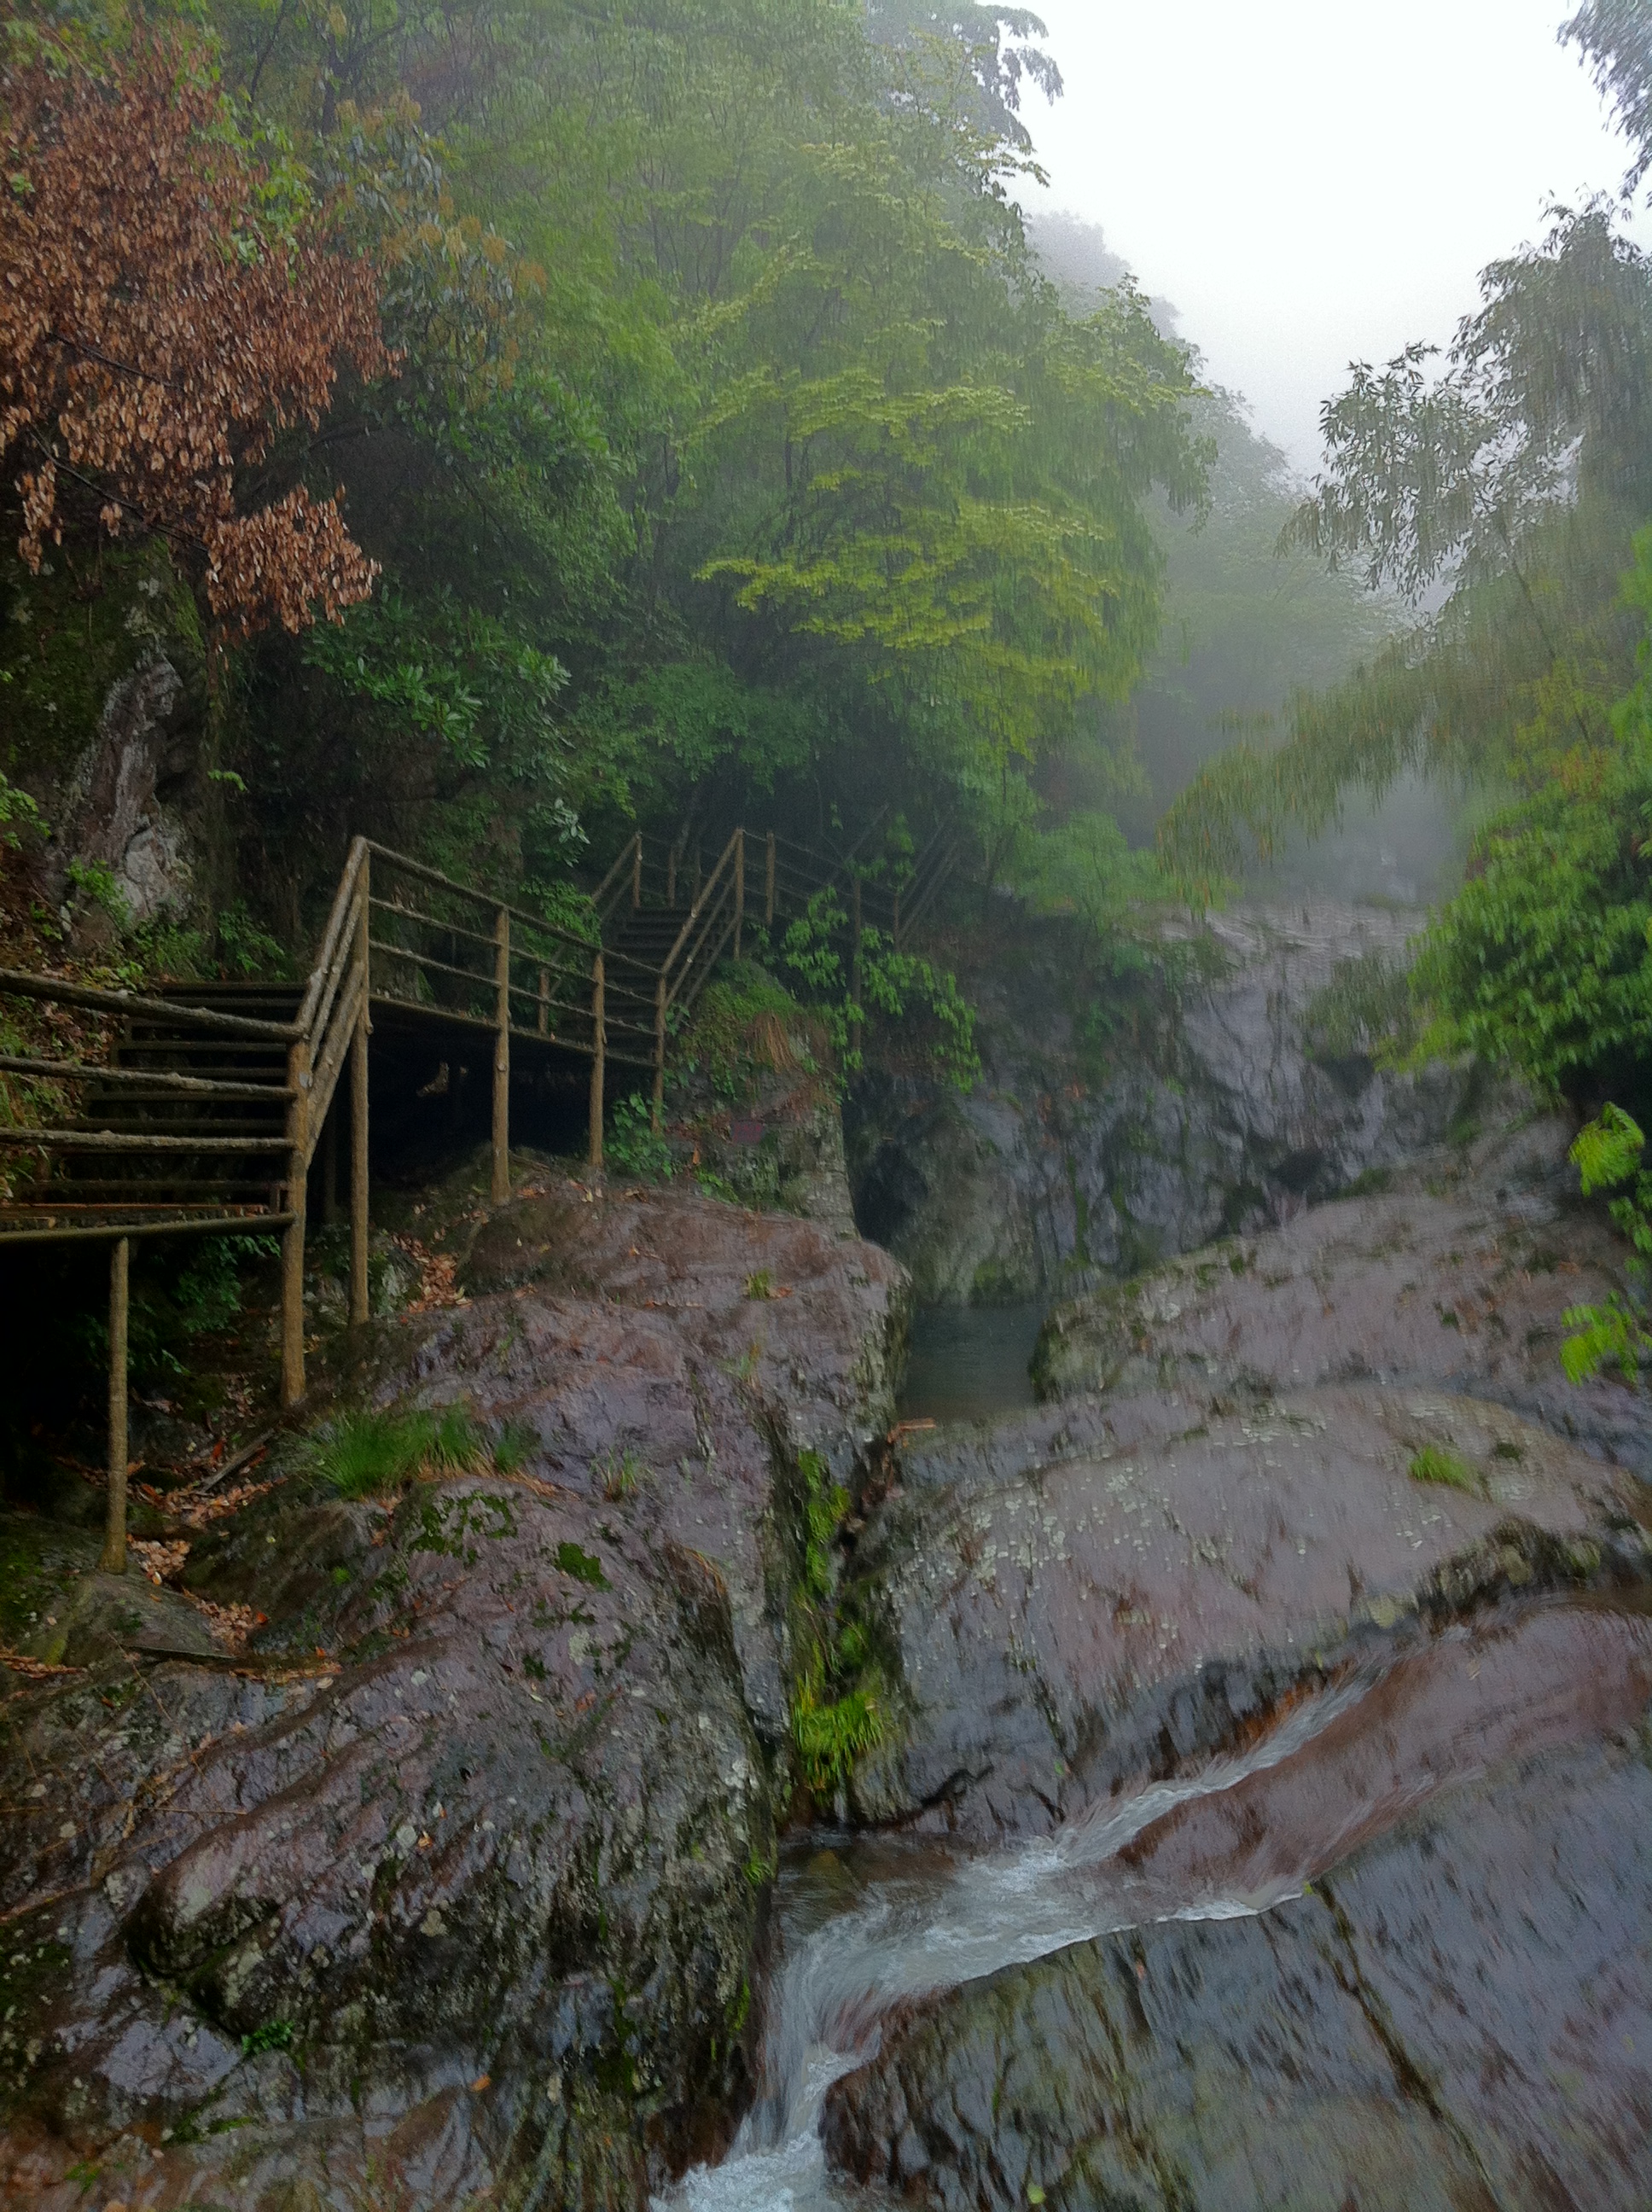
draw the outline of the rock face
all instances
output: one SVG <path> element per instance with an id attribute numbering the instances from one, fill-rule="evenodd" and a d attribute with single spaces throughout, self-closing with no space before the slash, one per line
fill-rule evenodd
<path id="1" fill-rule="evenodd" d="M 1476 1078 L 1437 1066 L 1414 1078 L 1385 1076 L 1358 1050 L 1315 1057 L 1307 1032 L 1309 1005 L 1351 962 L 1399 956 L 1423 917 L 1315 902 L 1288 908 L 1240 906 L 1166 946 L 1167 983 L 1149 1019 L 1132 1007 L 1130 1036 L 1087 1039 L 1073 1018 L 1072 952 L 1055 928 L 1031 935 L 989 971 L 963 979 L 979 1011 L 984 1077 L 967 1099 L 921 1079 L 878 1074 L 857 1085 L 845 1119 L 859 1224 L 910 1267 L 920 1304 L 1007 1301 L 1144 1267 L 1230 1232 L 1262 1229 L 1437 1142 L 1475 1106 Z"/>
<path id="2" fill-rule="evenodd" d="M 1133 1398 L 1108 1411 L 1086 1407 L 1064 1432 L 1047 1417 L 999 1430 L 991 1455 L 1000 1465 L 1045 1448 L 1048 1459 L 1007 1479 L 967 1447 L 954 1459 L 944 1438 L 876 1515 L 859 1546 L 849 1601 L 879 1645 L 900 1719 L 856 1771 L 854 1805 L 864 1820 L 913 1821 L 979 1839 L 1053 1829 L 1133 1777 L 1161 1772 L 1242 1736 L 1294 1690 L 1503 1589 L 1642 1569 L 1646 1547 L 1624 1478 L 1504 1409 L 1442 1391 L 1348 1387 L 1267 1398 L 1224 1413 L 1175 1395 Z M 1418 1480 L 1429 1450 L 1452 1480 Z"/>
<path id="3" fill-rule="evenodd" d="M 1034 1381 L 1044 1395 L 1063 1398 L 1101 1392 L 1114 1402 L 1137 1393 L 1170 1389 L 1201 1400 L 1358 1378 L 1436 1384 L 1502 1401 L 1646 1475 L 1652 1475 L 1652 1415 L 1643 1397 L 1611 1377 L 1574 1387 L 1558 1361 L 1566 1310 L 1622 1288 L 1625 1245 L 1603 1219 L 1565 1195 L 1576 1183 L 1564 1156 L 1570 1127 L 1558 1121 L 1535 1123 L 1461 1155 L 1406 1190 L 1317 1206 L 1269 1235 L 1239 1238 L 1052 1309 L 1034 1359 Z"/>
<path id="4" fill-rule="evenodd" d="M 82 1576 L 40 1654 L 74 1672 L 9 1682 L 4 1790 L 21 1812 L 0 1839 L 0 1905 L 9 1923 L 0 2047 L 10 2202 L 77 2206 L 87 2170 L 134 2205 L 175 2205 L 237 2190 L 237 2202 L 355 2205 L 371 2180 L 433 2207 L 507 2181 L 520 2206 L 640 2206 L 650 2185 L 722 2140 L 744 2096 L 775 1826 L 792 1789 L 785 1751 L 793 1593 L 808 1526 L 805 1446 L 841 1466 L 885 1420 L 905 1285 L 885 1255 L 806 1224 L 664 1192 L 613 1197 L 548 1175 L 538 1193 L 463 1229 L 455 1241 L 468 1302 L 386 1326 L 333 1380 L 334 1404 L 464 1405 L 487 1449 L 386 1498 L 330 1493 L 302 1443 L 287 1451 L 269 1492 L 195 1540 L 187 1580 L 196 1596 L 268 1615 L 241 1652 L 203 1651 L 198 1609 Z M 193 1656 L 168 1656 L 191 1612 Z M 745 1295 L 759 1268 L 777 1296 Z"/>
<path id="5" fill-rule="evenodd" d="M 898 2189 L 906 2202 L 966 2212 L 1036 2203 L 1201 2212 L 1308 2212 L 1356 2204 L 1367 2212 L 1642 2206 L 1652 2084 L 1652 1779 L 1646 1735 L 1602 1740 L 1636 1722 L 1652 1686 L 1644 1620 L 1609 1622 L 1606 1642 L 1540 1618 L 1547 1697 L 1528 1710 L 1518 1662 L 1483 1698 L 1487 1718 L 1502 1696 L 1504 1762 L 1392 1825 L 1394 1814 L 1436 1783 L 1425 1758 L 1442 1745 L 1412 1721 L 1372 1841 L 1346 1815 L 1372 1803 L 1370 1765 L 1397 1718 L 1392 1707 L 1232 1793 L 1200 1801 L 1140 1837 L 1129 1853 L 1149 1910 L 1156 1875 L 1169 1895 L 1200 1872 L 1213 1902 L 1315 1870 L 1310 1889 L 1254 1916 L 1157 1921 L 1003 1972 L 886 2021 L 878 2056 L 829 2092 L 823 2129 L 829 2160 L 852 2176 Z M 1460 1646 L 1434 1656 L 1461 1711 L 1477 1693 Z M 1566 1673 L 1589 1684 L 1582 1709 L 1568 1711 Z M 1497 1749 L 1497 1729 L 1459 1749 Z"/>
<path id="6" fill-rule="evenodd" d="M 150 651 L 134 672 L 113 684 L 106 700 L 95 742 L 79 763 L 64 795 L 63 816 L 45 857 L 44 871 L 53 896 L 64 897 L 74 861 L 106 871 L 132 923 L 142 924 L 164 915 L 180 915 L 188 907 L 192 880 L 186 836 L 176 809 L 164 803 L 160 793 L 179 781 L 188 745 L 181 757 L 169 731 L 185 688 L 178 673 L 163 652 Z"/>

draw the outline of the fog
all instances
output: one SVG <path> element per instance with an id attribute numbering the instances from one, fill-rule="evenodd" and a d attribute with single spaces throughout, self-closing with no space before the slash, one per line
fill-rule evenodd
<path id="1" fill-rule="evenodd" d="M 1478 270 L 1542 231 L 1545 202 L 1618 187 L 1626 156 L 1575 49 L 1557 44 L 1557 26 L 1573 10 L 1552 0 L 1394 0 L 1382 11 L 1313 0 L 1190 0 L 1174 15 L 1119 0 L 1039 0 L 1067 89 L 1053 108 L 1034 94 L 1025 112 L 1050 189 L 1024 192 L 1029 209 L 1060 207 L 1101 225 L 1147 289 L 1175 303 L 1182 332 L 1204 349 L 1210 375 L 1249 396 L 1258 426 L 1304 469 L 1318 459 L 1318 410 L 1354 357 L 1386 358 L 1413 337 L 1448 339 L 1460 315 L 1475 306 Z"/>

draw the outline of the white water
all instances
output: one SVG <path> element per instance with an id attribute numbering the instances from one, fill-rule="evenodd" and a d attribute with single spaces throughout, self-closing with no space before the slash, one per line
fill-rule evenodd
<path id="1" fill-rule="evenodd" d="M 656 2212 L 837 2212 L 867 2203 L 866 2193 L 827 2172 L 818 2130 L 823 2103 L 831 2082 L 876 2054 L 879 2021 L 896 2000 L 933 1993 L 1114 1930 L 1164 1918 L 1214 1919 L 1254 1913 L 1300 1892 L 1300 1881 L 1284 1882 L 1265 1896 L 1173 1896 L 1116 1863 L 1116 1853 L 1151 1823 L 1187 1800 L 1221 1791 L 1291 1755 L 1369 1686 L 1357 1680 L 1304 1703 L 1243 1756 L 1212 1762 L 1195 1775 L 1096 1807 L 1051 1837 L 976 1857 L 961 1857 L 933 1846 L 858 1843 L 838 1853 L 821 1850 L 784 1868 L 780 1880 L 779 1954 L 771 1989 L 759 2098 L 720 2166 L 695 2168 L 655 2204 Z"/>

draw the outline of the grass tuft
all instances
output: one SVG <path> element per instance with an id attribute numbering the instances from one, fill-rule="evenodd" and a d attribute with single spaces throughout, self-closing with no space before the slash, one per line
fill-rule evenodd
<path id="1" fill-rule="evenodd" d="M 483 1471 L 492 1456 L 467 1407 L 454 1403 L 437 1410 L 400 1413 L 366 1411 L 342 1415 L 317 1436 L 312 1446 L 312 1462 L 322 1480 L 341 1498 L 353 1500 L 394 1496 L 417 1478 Z"/>
<path id="2" fill-rule="evenodd" d="M 592 1463 L 592 1473 L 607 1499 L 616 1503 L 635 1493 L 645 1468 L 644 1463 L 635 1451 L 610 1446 L 607 1453 Z"/>
<path id="3" fill-rule="evenodd" d="M 1451 1487 L 1475 1496 L 1484 1496 L 1484 1484 L 1478 1472 L 1459 1454 L 1447 1447 L 1430 1445 L 1420 1449 L 1409 1462 L 1408 1473 L 1412 1481 Z"/>
<path id="4" fill-rule="evenodd" d="M 502 1425 L 494 1443 L 493 1457 L 495 1468 L 502 1474 L 510 1475 L 519 1473 L 540 1449 L 541 1440 L 538 1431 L 531 1424 L 525 1421 L 507 1421 Z"/>

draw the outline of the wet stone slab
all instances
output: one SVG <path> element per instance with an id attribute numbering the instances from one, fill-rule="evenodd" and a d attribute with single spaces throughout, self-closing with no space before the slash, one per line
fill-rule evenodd
<path id="1" fill-rule="evenodd" d="M 1131 1778 L 1156 1773 L 1242 1737 L 1298 1688 L 1503 1590 L 1646 1572 L 1640 1486 L 1504 1408 L 1438 1389 L 1388 1389 L 1367 1386 L 1303 1392 L 1211 1415 L 1170 1395 L 1075 1409 L 1064 1428 L 1045 1414 L 988 1439 L 960 1438 L 950 1482 L 947 1444 L 929 1444 L 917 1480 L 888 1498 L 860 1540 L 850 1600 L 878 1641 L 890 1685 L 890 1733 L 857 1771 L 853 1805 L 865 1820 L 915 1822 L 978 1841 L 1051 1830 Z M 1016 1476 L 1017 1438 L 1050 1455 Z M 1417 1480 L 1412 1467 L 1442 1466 L 1455 1480 Z"/>
<path id="2" fill-rule="evenodd" d="M 1246 1917 L 1158 1920 L 1000 1972 L 886 2018 L 878 2056 L 829 2090 L 823 2126 L 828 2160 L 841 2174 L 950 2212 L 1128 2205 L 1133 2212 L 1311 2212 L 1351 2205 L 1364 2212 L 1542 2212 L 1643 2207 L 1652 2092 L 1652 1771 L 1643 1727 L 1605 1741 L 1587 1739 L 1647 1698 L 1646 1624 L 1617 1625 L 1605 1646 L 1550 1620 L 1537 1641 L 1498 1662 L 1484 1647 L 1451 1646 L 1409 1690 L 1410 1715 L 1380 1704 L 1229 1796 L 1197 1800 L 1138 1838 L 1127 1853 L 1146 1905 L 1182 1893 L 1181 1911 L 1232 1911 L 1231 1889 L 1277 1881 L 1283 1861 L 1304 1847 L 1338 1862 L 1303 1893 Z M 1572 1746 L 1504 1758 L 1479 1780 L 1442 1790 L 1394 1826 L 1392 1815 L 1438 1778 L 1430 1767 L 1521 1735 L 1521 1693 L 1546 1682 L 1531 1741 L 1572 1731 Z M 1568 1718 L 1564 1676 L 1582 1661 L 1613 1683 L 1603 1704 Z M 1461 1735 L 1471 1655 L 1488 1670 L 1475 1730 Z M 1393 1777 L 1362 1769 L 1398 1727 Z M 1364 1823 L 1382 1832 L 1342 1856 Z"/>

